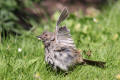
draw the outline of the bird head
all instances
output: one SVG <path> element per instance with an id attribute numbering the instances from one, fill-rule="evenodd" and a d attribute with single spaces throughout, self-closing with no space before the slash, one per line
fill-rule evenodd
<path id="1" fill-rule="evenodd" d="M 44 41 L 42 42 L 47 42 L 53 40 L 54 38 L 54 34 L 52 32 L 44 31 L 41 35 L 37 36 L 38 39 Z"/>

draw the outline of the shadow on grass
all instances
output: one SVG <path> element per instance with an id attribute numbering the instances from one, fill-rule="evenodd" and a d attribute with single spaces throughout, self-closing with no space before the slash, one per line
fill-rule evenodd
<path id="1" fill-rule="evenodd" d="M 46 67 L 47 71 L 48 71 L 52 74 L 56 76 L 65 76 L 63 77 L 67 76 L 67 75 L 72 73 L 75 69 L 75 68 L 80 67 L 79 70 L 83 69 L 81 68 L 88 65 L 84 64 L 78 64 L 69 68 L 69 71 L 64 71 L 58 68 L 55 70 L 51 67 L 53 66 L 51 66 L 47 64 L 46 63 Z M 106 67 L 105 65 L 105 67 L 101 67 L 96 65 L 92 65 L 90 66 L 97 67 L 103 69 L 107 68 Z"/>

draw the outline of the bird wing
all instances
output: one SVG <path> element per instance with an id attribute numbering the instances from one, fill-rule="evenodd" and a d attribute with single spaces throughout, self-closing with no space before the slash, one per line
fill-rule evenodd
<path id="1" fill-rule="evenodd" d="M 61 45 L 68 46 L 74 48 L 75 48 L 75 45 L 73 40 L 70 34 L 70 32 L 65 25 L 64 27 L 60 27 L 58 30 L 58 34 L 56 35 L 57 37 L 58 43 L 63 44 Z"/>
<path id="2" fill-rule="evenodd" d="M 56 24 L 57 26 L 63 21 L 67 18 L 68 14 L 68 12 L 67 8 L 64 8 L 61 13 L 58 19 Z"/>
<path id="3" fill-rule="evenodd" d="M 58 35 L 59 27 L 60 23 L 66 19 L 68 15 L 68 11 L 67 8 L 64 8 L 61 13 L 57 21 L 56 26 L 56 32 L 55 30 L 56 35 L 55 38 L 56 42 L 58 42 L 57 35 Z"/>
<path id="4" fill-rule="evenodd" d="M 66 26 L 62 27 L 59 27 L 59 24 L 66 19 L 68 15 L 68 11 L 67 8 L 64 8 L 61 13 L 57 21 L 56 26 L 56 32 L 55 30 L 56 34 L 55 37 L 56 43 L 58 43 L 59 45 L 59 43 L 65 46 L 69 46 L 73 48 L 75 48 L 74 42 L 71 37 L 70 32 L 67 28 Z"/>

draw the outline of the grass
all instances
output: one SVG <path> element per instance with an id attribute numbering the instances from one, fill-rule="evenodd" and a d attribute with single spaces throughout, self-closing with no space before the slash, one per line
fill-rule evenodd
<path id="1" fill-rule="evenodd" d="M 27 34 L 17 37 L 10 36 L 8 39 L 4 40 L 2 44 L 0 44 L 0 80 L 50 80 L 116 80 L 116 75 L 120 73 L 120 23 L 120 13 L 119 15 L 120 9 L 120 2 L 115 3 L 117 4 L 112 5 L 112 7 L 108 10 L 102 12 L 99 16 L 94 18 L 92 17 L 84 17 L 78 18 L 74 16 L 76 15 L 71 14 L 68 19 L 64 22 L 71 31 L 72 36 L 75 42 L 75 44 L 79 50 L 91 50 L 93 54 L 89 57 L 82 53 L 81 53 L 85 59 L 86 58 L 94 60 L 106 61 L 106 68 L 102 69 L 95 66 L 84 65 L 76 66 L 74 70 L 69 72 L 68 75 L 64 75 L 64 73 L 57 73 L 46 68 L 46 65 L 44 61 L 44 47 L 42 43 L 43 42 L 38 41 L 35 36 L 41 33 L 45 29 L 49 29 L 47 30 L 53 31 L 55 24 L 54 20 L 50 22 L 50 25 L 54 27 L 49 27 L 48 28 L 49 24 L 40 25 L 36 24 L 33 25 L 36 26 L 40 26 L 34 33 L 28 32 Z M 98 20 L 97 21 L 97 22 L 93 20 L 94 19 Z M 41 27 L 44 26 L 44 28 Z M 22 49 L 20 50 L 17 49 Z"/>

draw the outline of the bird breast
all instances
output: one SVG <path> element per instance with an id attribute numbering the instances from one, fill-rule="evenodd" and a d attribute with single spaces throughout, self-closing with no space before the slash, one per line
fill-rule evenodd
<path id="1" fill-rule="evenodd" d="M 48 46 L 50 47 L 46 48 L 45 52 L 46 50 L 45 54 L 46 52 L 45 57 L 45 61 L 49 64 L 53 66 L 57 67 L 63 70 L 67 71 L 70 66 L 73 65 L 74 65 L 75 60 L 76 58 L 76 54 L 75 56 L 69 48 L 65 48 L 61 49 L 61 51 L 54 50 L 57 48 L 54 46 Z"/>

